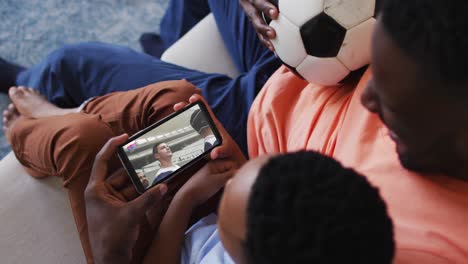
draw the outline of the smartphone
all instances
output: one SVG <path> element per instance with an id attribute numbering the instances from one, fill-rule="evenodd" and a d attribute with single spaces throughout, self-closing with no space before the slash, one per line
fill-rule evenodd
<path id="1" fill-rule="evenodd" d="M 196 162 L 202 159 L 216 147 L 222 144 L 222 138 L 203 102 L 197 102 L 187 106 L 181 110 L 172 114 L 139 132 L 132 136 L 123 144 L 118 149 L 118 155 L 131 180 L 140 194 L 155 185 L 169 180 Z"/>

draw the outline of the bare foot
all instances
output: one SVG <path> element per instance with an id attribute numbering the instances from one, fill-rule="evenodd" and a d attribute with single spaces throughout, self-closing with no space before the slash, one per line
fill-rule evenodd
<path id="1" fill-rule="evenodd" d="M 49 102 L 37 91 L 31 88 L 22 86 L 18 87 L 11 87 L 9 90 L 9 95 L 13 103 L 20 115 L 27 117 L 34 118 L 46 117 L 51 116 L 62 115 L 70 113 L 76 113 L 78 108 L 68 109 L 60 108 L 54 105 Z"/>
<path id="2" fill-rule="evenodd" d="M 19 113 L 13 104 L 9 104 L 8 108 L 7 109 L 3 111 L 3 131 L 6 138 L 8 142 L 11 146 L 11 130 L 14 125 L 19 118 L 20 118 L 20 114 Z"/>

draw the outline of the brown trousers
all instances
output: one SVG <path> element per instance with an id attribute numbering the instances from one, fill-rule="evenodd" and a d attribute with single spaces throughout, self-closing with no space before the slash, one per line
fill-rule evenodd
<path id="1" fill-rule="evenodd" d="M 191 95 L 201 91 L 182 79 L 181 81 L 170 81 L 158 83 L 135 90 L 124 92 L 118 92 L 95 98 L 88 103 L 81 113 L 71 114 L 34 119 L 30 118 L 20 118 L 12 129 L 12 147 L 19 161 L 33 177 L 44 177 L 52 175 L 62 178 L 64 185 L 67 189 L 71 206 L 80 238 L 88 263 L 93 263 L 91 250 L 89 242 L 84 201 L 84 191 L 88 182 L 95 156 L 107 141 L 111 137 L 127 133 L 131 135 L 146 127 L 173 112 L 173 105 L 178 102 L 187 101 Z"/>

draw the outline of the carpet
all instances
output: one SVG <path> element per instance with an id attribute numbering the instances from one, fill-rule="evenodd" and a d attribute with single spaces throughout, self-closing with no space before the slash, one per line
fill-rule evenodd
<path id="1" fill-rule="evenodd" d="M 49 53 L 62 45 L 86 41 L 99 41 L 128 46 L 136 50 L 141 50 L 138 43 L 138 39 L 141 33 L 158 30 L 160 21 L 166 7 L 168 0 L 154 0 L 150 1 L 142 0 L 82 0 L 78 1 L 60 0 L 1 0 L 0 5 L 0 16 L 3 20 L 0 24 L 0 56 L 8 60 L 13 61 L 27 67 L 37 63 Z M 10 150 L 8 144 L 5 139 L 2 131 L 0 131 L 0 161 Z M 1 113 L 9 103 L 8 97 L 0 93 L 0 107 Z M 0 119 L 0 127 L 4 126 L 0 117 Z"/>

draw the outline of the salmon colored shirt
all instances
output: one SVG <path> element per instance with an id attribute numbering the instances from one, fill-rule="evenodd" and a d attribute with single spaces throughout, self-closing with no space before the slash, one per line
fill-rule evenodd
<path id="1" fill-rule="evenodd" d="M 370 113 L 360 104 L 360 96 L 371 77 L 371 72 L 367 71 L 356 87 L 323 87 L 307 83 L 295 76 L 283 66 L 270 79 L 257 97 L 251 109 L 248 122 L 248 141 L 250 158 L 263 154 L 295 151 L 307 149 L 315 150 L 339 160 L 343 165 L 353 168 L 366 176 L 377 187 L 386 202 L 395 226 L 395 238 L 397 245 L 396 263 L 468 263 L 468 183 L 444 176 L 421 175 L 409 172 L 400 165 L 396 152 L 396 146 L 388 135 L 388 131 L 376 115 Z"/>

